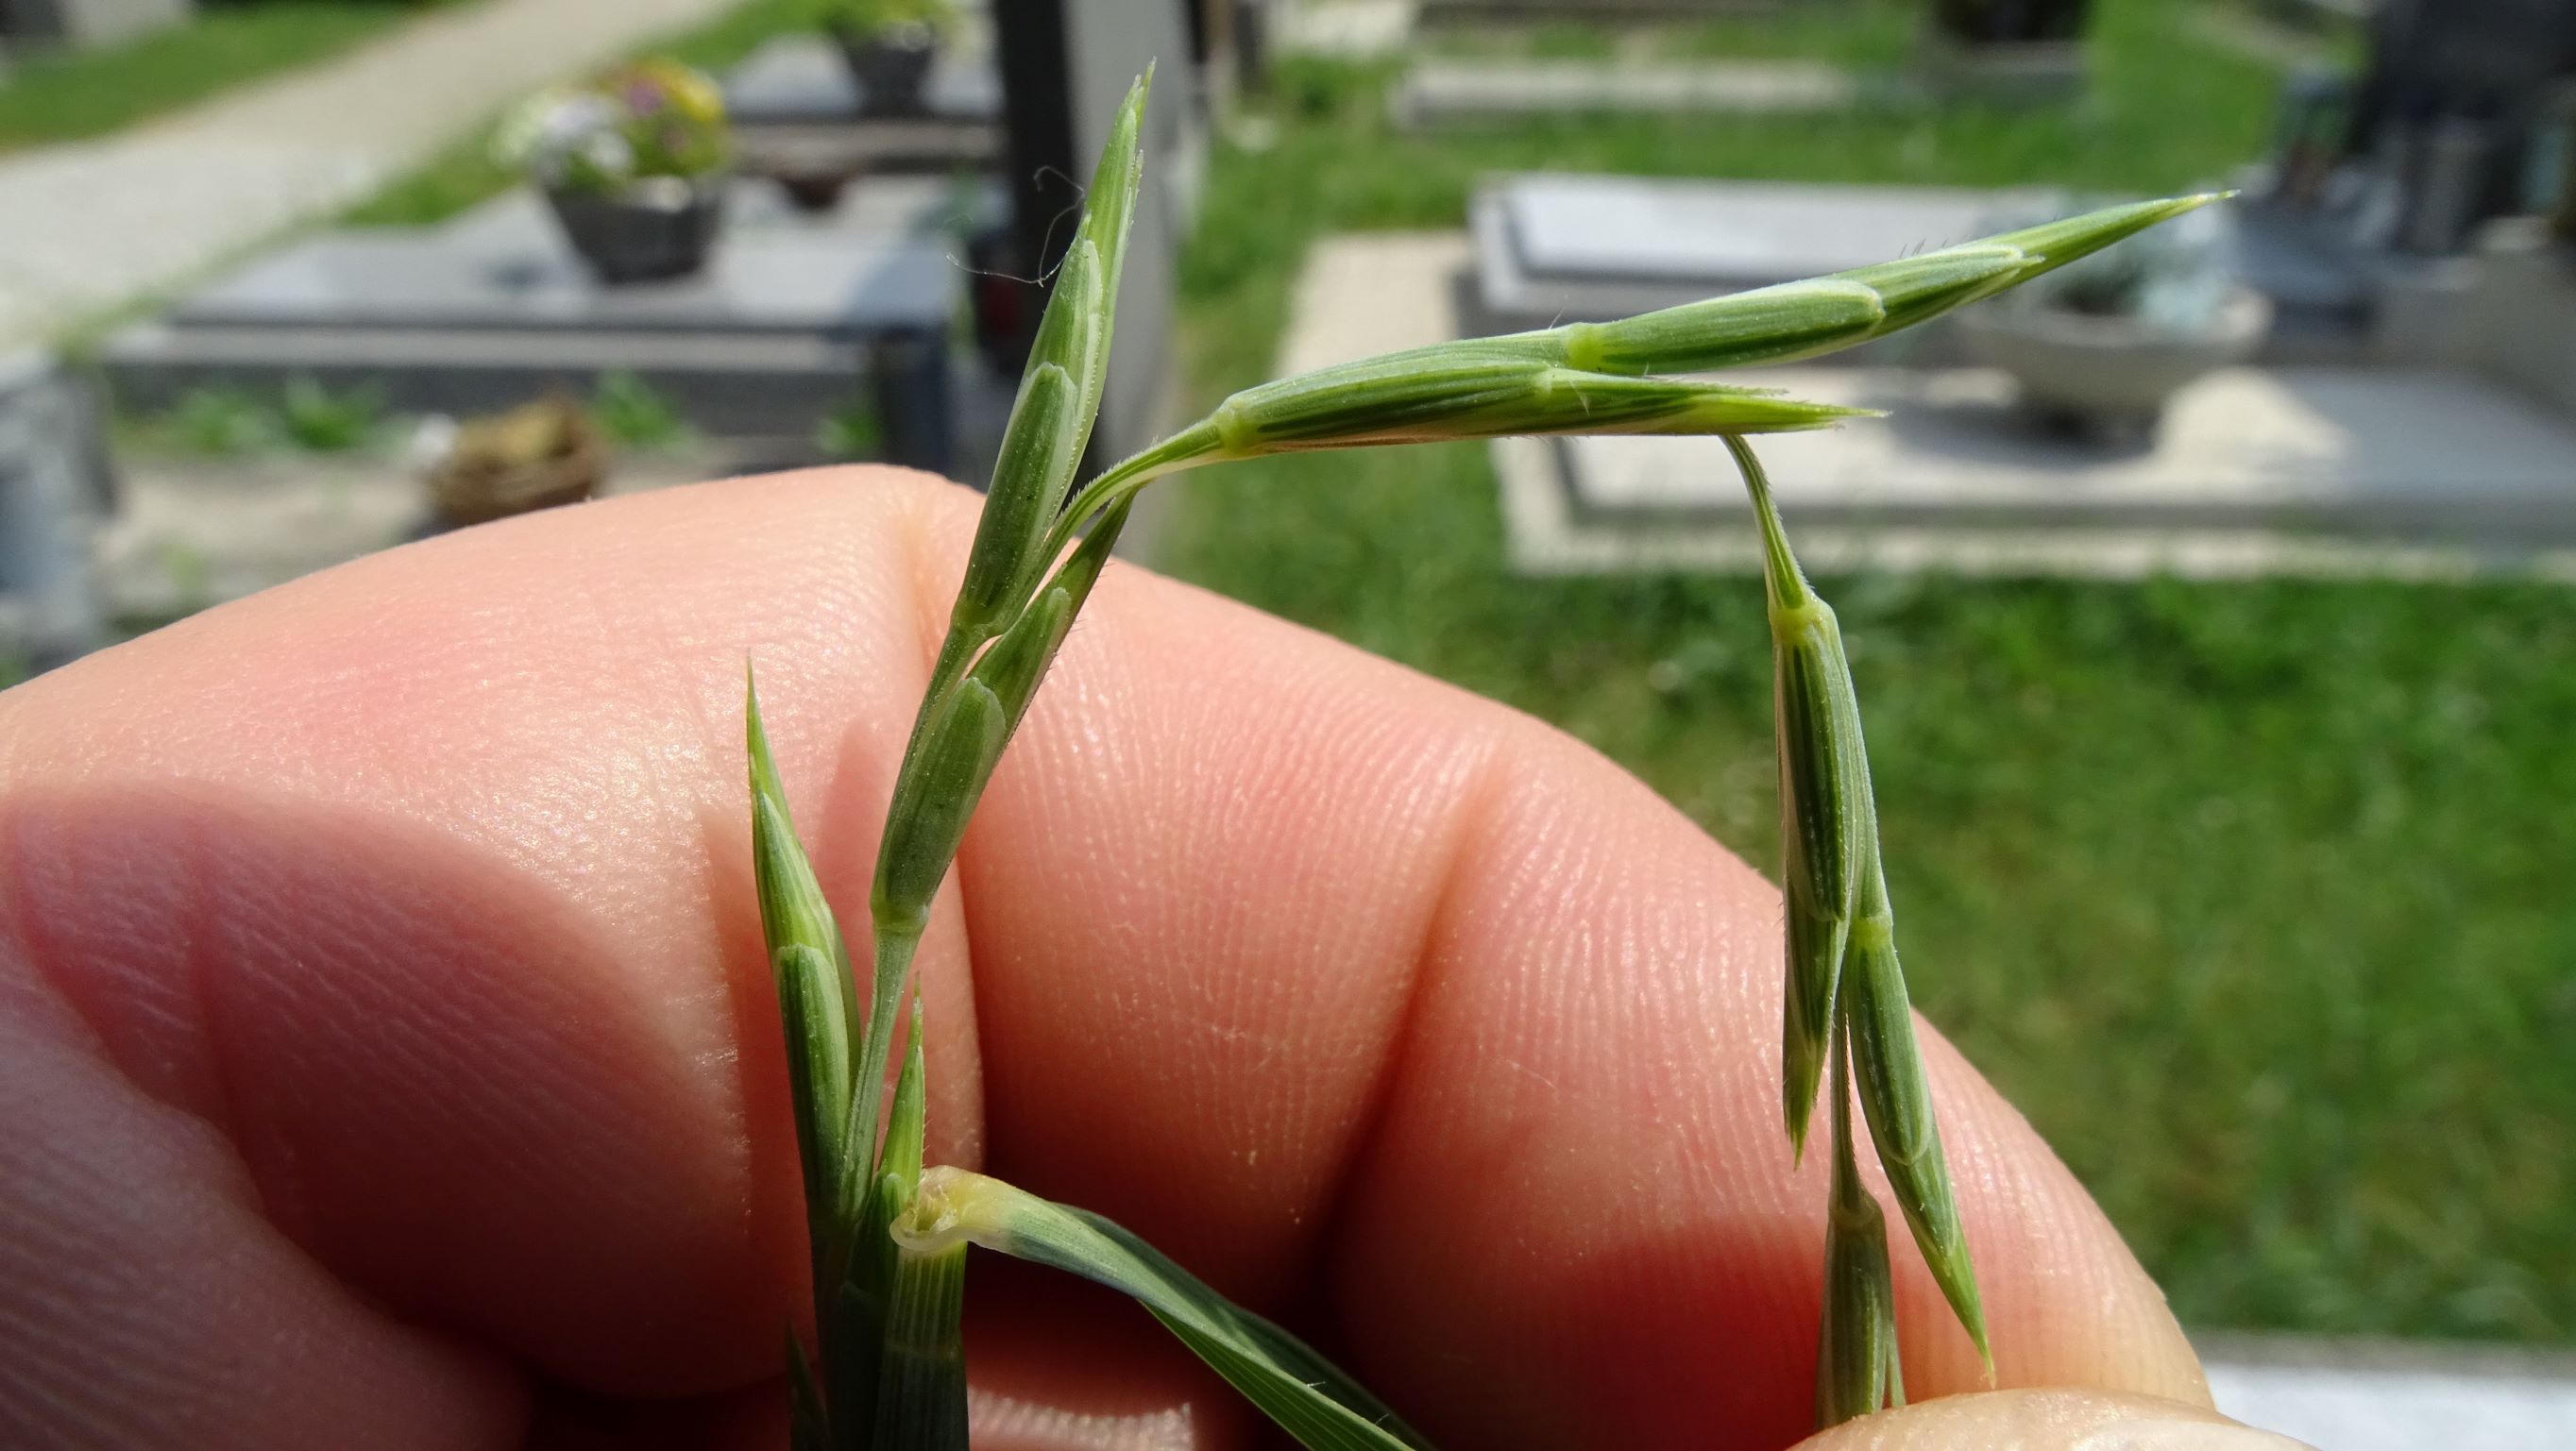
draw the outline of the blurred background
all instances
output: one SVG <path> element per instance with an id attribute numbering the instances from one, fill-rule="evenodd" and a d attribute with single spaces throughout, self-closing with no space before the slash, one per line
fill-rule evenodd
<path id="1" fill-rule="evenodd" d="M 1767 448 L 1788 518 L 1852 641 L 1919 1004 L 2025 1110 L 2096 1194 L 2212 1353 L 2223 1404 L 2329 1447 L 2576 1443 L 2576 640 L 2576 0 L 0 0 L 0 682 L 294 575 L 431 532 L 596 496 L 830 459 L 885 459 L 981 478 L 1079 186 L 1132 73 L 1158 58 L 1146 184 L 1097 454 L 1114 455 L 1275 373 L 1436 339 L 1626 313 L 1883 259 L 2117 199 L 2224 185 L 2237 201 L 1931 329 L 1755 379 L 1897 417 Z M 1776 861 L 1766 633 L 1744 500 L 1709 440 L 1485 444 L 1262 461 L 1162 485 L 1134 546 L 1146 562 L 1544 716 L 1618 758 L 1755 863 Z"/>

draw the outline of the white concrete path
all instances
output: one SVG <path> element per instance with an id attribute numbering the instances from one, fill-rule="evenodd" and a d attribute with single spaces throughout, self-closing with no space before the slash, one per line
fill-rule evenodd
<path id="1" fill-rule="evenodd" d="M 429 14 L 344 56 L 105 138 L 0 156 L 0 349 L 43 340 L 67 324 L 181 281 L 292 224 L 359 198 L 527 91 L 724 12 L 736 0 L 485 0 Z"/>
<path id="2" fill-rule="evenodd" d="M 2360 1342 L 2268 1335 L 2208 1337 L 2200 1343 L 2214 1401 L 2220 1410 L 2256 1426 L 2290 1435 L 2323 1451 L 2528 1451 L 2576 1446 L 2576 1358 L 2563 1351 L 2395 1342 Z"/>

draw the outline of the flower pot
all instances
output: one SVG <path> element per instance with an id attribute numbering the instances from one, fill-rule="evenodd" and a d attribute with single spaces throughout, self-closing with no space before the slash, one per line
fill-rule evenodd
<path id="1" fill-rule="evenodd" d="M 860 32 L 843 28 L 833 33 L 859 91 L 859 114 L 874 117 L 912 117 L 927 114 L 927 84 L 939 50 L 936 32 L 926 25 L 908 24 Z"/>
<path id="2" fill-rule="evenodd" d="M 2248 360 L 2258 351 L 2271 325 L 2271 303 L 2257 292 L 2233 287 L 2202 327 L 2183 329 L 2161 326 L 2131 316 L 2086 314 L 2055 307 L 1981 307 L 1964 310 L 1955 318 L 1963 351 L 1974 362 L 2006 371 L 2016 380 L 2025 407 L 2051 421 L 2070 424 L 2097 436 L 2124 438 L 2150 434 L 2171 396 L 2207 373 Z"/>
<path id="3" fill-rule="evenodd" d="M 646 177 L 617 192 L 605 194 L 555 187 L 546 194 L 570 244 L 603 283 L 620 284 L 684 276 L 701 269 L 721 227 L 722 178 Z"/>

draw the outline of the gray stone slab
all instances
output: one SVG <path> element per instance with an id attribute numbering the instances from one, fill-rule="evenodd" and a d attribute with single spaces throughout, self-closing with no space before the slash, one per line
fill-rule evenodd
<path id="1" fill-rule="evenodd" d="M 820 35 L 803 34 L 778 37 L 762 45 L 723 78 L 728 112 L 738 126 L 802 125 L 826 122 L 873 124 L 859 119 L 864 94 L 832 40 Z M 1000 117 L 1002 97 L 998 76 L 981 48 L 968 45 L 943 46 L 925 88 L 924 98 L 931 117 L 992 122 Z"/>
<path id="2" fill-rule="evenodd" d="M 1467 326 L 1486 333 L 1579 320 L 1599 321 L 1894 258 L 1981 235 L 1995 217 L 2046 205 L 2050 192 L 1891 188 L 1540 174 L 1506 178 L 1479 191 L 1470 208 L 1476 260 Z M 1946 361 L 1951 355 L 1936 330 L 1915 330 L 1837 358 L 1849 361 Z"/>
<path id="3" fill-rule="evenodd" d="M 724 437 L 810 434 L 820 416 L 872 395 L 885 422 L 890 457 L 942 469 L 956 457 L 947 338 L 963 276 L 928 214 L 940 200 L 936 189 L 910 180 L 885 192 L 855 187 L 835 211 L 799 218 L 771 199 L 750 205 L 696 277 L 614 287 L 599 284 L 571 252 L 540 198 L 521 192 L 438 229 L 354 229 L 312 238 L 255 261 L 177 304 L 164 317 L 120 331 L 103 349 L 110 376 L 127 406 L 154 408 L 198 387 L 273 388 L 302 375 L 336 386 L 374 388 L 392 409 L 463 412 L 505 407 L 556 386 L 587 392 L 610 372 L 634 373 L 673 399 L 699 429 Z"/>
<path id="4" fill-rule="evenodd" d="M 1815 61 L 1715 62 L 1692 64 L 1652 64 L 1558 59 L 1506 60 L 1425 59 L 1408 69 L 1389 102 L 1400 122 L 1410 125 L 1464 124 L 1571 113 L 1628 112 L 1739 115 L 1809 114 L 1847 110 L 1864 99 L 1860 81 L 1842 68 Z"/>
<path id="5" fill-rule="evenodd" d="M 2217 527 L 2257 524 L 2411 536 L 2542 538 L 2576 545 L 2576 430 L 2512 395 L 2457 374 L 2351 369 L 2238 370 L 2212 375 L 2178 395 L 2153 440 L 2143 447 L 2087 443 L 2042 430 L 2018 416 L 2009 379 L 1984 368 L 1918 372 L 1805 368 L 1742 375 L 1806 398 L 1889 409 L 1890 418 L 1763 441 L 1784 517 L 1889 524 L 1995 521 L 2033 527 Z M 1584 438 L 1567 441 L 1568 481 L 1578 508 L 1597 517 L 1751 517 L 1719 441 L 1698 439 Z"/>
<path id="6" fill-rule="evenodd" d="M 2078 574 L 2325 572 L 2449 574 L 2500 563 L 2576 572 L 2576 429 L 2515 396 L 2460 375 L 2336 369 L 2243 370 L 2211 376 L 2179 397 L 2153 446 L 2118 450 L 2030 432 L 2014 413 L 2008 380 L 1984 371 L 1805 368 L 1745 376 L 1810 398 L 1892 408 L 1892 418 L 1762 442 L 1780 507 L 1818 567 L 1944 568 Z M 1525 569 L 1564 571 L 1753 567 L 1759 554 L 1748 505 L 1721 443 L 1695 439 L 1512 440 L 1496 449 L 1515 558 Z"/>
<path id="7" fill-rule="evenodd" d="M 1672 282 L 1723 288 L 1758 286 L 1866 265 L 1974 238 L 2017 199 L 2012 193 L 1967 189 L 1670 180 L 1588 175 L 1530 175 L 1504 182 L 1501 198 L 1517 260 L 1535 277 Z"/>
<path id="8" fill-rule="evenodd" d="M 604 287 L 560 244 L 499 253 L 454 247 L 437 238 L 342 233 L 294 245 L 211 286 L 173 308 L 171 318 L 181 326 L 382 328 L 849 334 L 944 330 L 950 315 L 957 274 L 940 249 L 909 242 L 859 243 L 835 237 L 751 233 L 724 239 L 701 274 L 660 283 Z"/>
<path id="9" fill-rule="evenodd" d="M 845 182 L 860 177 L 881 178 L 893 174 L 951 175 L 961 171 L 978 172 L 996 165 L 1006 152 L 1007 137 L 999 120 L 932 117 L 873 120 L 861 125 L 838 121 L 739 128 L 736 133 L 736 165 L 745 173 L 805 184 L 824 178 Z"/>
<path id="10" fill-rule="evenodd" d="M 2305 364 L 2359 362 L 2370 358 L 2381 293 L 2423 264 L 2361 245 L 2350 219 L 2319 214 L 2258 197 L 2234 210 L 2234 267 L 2245 284 L 2271 300 L 2275 317 L 2263 356 L 2267 362 Z"/>
<path id="11" fill-rule="evenodd" d="M 2576 419 L 2576 269 L 2569 268 L 2563 247 L 2551 243 L 2535 219 L 2491 226 L 2482 240 L 2455 324 L 2466 363 L 2490 378 Z"/>
<path id="12" fill-rule="evenodd" d="M 727 434 L 810 429 L 821 408 L 848 401 L 868 372 L 868 353 L 856 343 L 792 334 L 760 335 L 517 329 L 174 326 L 157 320 L 123 329 L 111 338 L 104 353 L 120 402 L 130 408 L 159 408 L 195 388 L 220 387 L 265 391 L 303 375 L 337 387 L 374 387 L 394 410 L 473 412 L 520 403 L 557 384 L 586 391 L 608 371 L 634 373 L 683 405 L 698 426 Z"/>

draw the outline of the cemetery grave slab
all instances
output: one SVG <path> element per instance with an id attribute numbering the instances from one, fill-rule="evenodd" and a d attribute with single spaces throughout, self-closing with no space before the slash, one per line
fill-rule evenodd
<path id="1" fill-rule="evenodd" d="M 2250 368 L 2210 375 L 2178 397 L 2152 444 L 2122 448 L 2053 435 L 2022 417 L 2008 377 L 1986 369 L 1831 366 L 1814 364 L 1727 373 L 1727 381 L 1787 388 L 1794 396 L 1889 410 L 1891 417 L 1761 443 L 1803 555 L 1818 569 L 1869 567 L 2129 577 L 2164 571 L 2217 576 L 2292 572 L 2440 578 L 2497 566 L 2576 581 L 2576 428 L 2541 395 L 2453 370 L 2328 367 Z M 1757 568 L 1760 552 L 1740 483 L 1721 443 L 1702 439 L 1510 439 L 1492 446 L 1514 564 L 1534 574 Z M 1467 301 L 1451 286 L 1480 254 L 1458 233 L 1371 234 L 1319 238 L 1297 283 L 1279 368 L 1293 372 L 1458 336 Z"/>
<path id="2" fill-rule="evenodd" d="M 1875 263 L 1975 238 L 1993 230 L 1997 216 L 2025 212 L 2047 200 L 2048 192 L 1673 180 L 1597 175 L 1527 174 L 1503 179 L 1479 192 L 1470 211 L 1476 250 L 1475 299 L 1479 328 L 1490 331 L 1549 326 L 1567 320 L 1604 320 Z M 1900 336 L 1898 346 L 1921 346 Z"/>
<path id="3" fill-rule="evenodd" d="M 1389 101 L 1400 123 L 1417 126 L 1468 124 L 1573 113 L 1638 112 L 1673 114 L 1765 115 L 1826 113 L 1848 109 L 1863 100 L 1863 87 L 1849 71 L 1819 62 L 1798 60 L 1661 64 L 1550 59 L 1514 60 L 1424 59 L 1408 69 Z"/>
<path id="4" fill-rule="evenodd" d="M 507 407 L 558 385 L 586 393 L 607 373 L 632 373 L 674 399 L 696 427 L 720 437 L 809 436 L 817 419 L 867 396 L 877 404 L 890 457 L 931 468 L 947 467 L 954 450 L 948 333 L 961 276 L 934 224 L 954 202 L 947 185 L 923 178 L 892 194 L 864 187 L 829 214 L 796 215 L 764 183 L 738 182 L 728 200 L 733 219 L 703 273 L 666 282 L 603 287 L 583 268 L 533 194 L 509 194 L 439 228 L 346 230 L 317 236 L 259 259 L 107 341 L 103 359 L 121 399 L 131 407 L 161 407 L 193 387 L 266 389 L 306 376 L 333 388 L 373 387 L 391 409 L 460 412 Z"/>
<path id="5" fill-rule="evenodd" d="M 943 48 L 926 83 L 923 111 L 916 115 L 865 115 L 865 93 L 835 45 L 818 34 L 771 39 L 725 75 L 724 88 L 742 170 L 804 186 L 831 187 L 860 176 L 989 168 L 1005 150 L 1000 81 L 985 46 L 953 44 Z"/>
<path id="6" fill-rule="evenodd" d="M 1505 177 L 1483 188 L 1471 205 L 1475 245 L 1474 326 L 1489 332 L 1548 326 L 1566 320 L 1602 320 L 1861 266 L 1973 239 L 2041 211 L 2077 211 L 2082 204 L 2049 189 L 1978 189 L 1696 180 L 1540 173 Z M 2374 337 L 2374 317 L 2384 302 L 2423 288 L 2421 260 L 2371 254 L 2334 227 L 2282 209 L 2248 202 L 2230 211 L 2230 257 L 2240 280 L 2272 302 L 2275 320 L 2260 357 L 2267 362 L 2317 366 L 2379 361 L 2390 350 Z M 1958 361 L 1937 325 L 1837 356 L 1837 360 L 1932 363 Z"/>
<path id="7" fill-rule="evenodd" d="M 1784 518 L 1819 568 L 1873 565 L 2118 575 L 2163 571 L 2221 574 L 2287 569 L 2408 573 L 2505 563 L 2559 567 L 2576 560 L 2576 429 L 2534 406 L 2461 375 L 2400 370 L 2246 369 L 2215 374 L 2181 393 L 2151 443 L 2107 446 L 2051 434 L 2020 416 L 2006 377 L 1984 369 L 1894 370 L 1806 367 L 1740 375 L 1809 399 L 1890 409 L 1891 418 L 1761 443 Z M 1759 550 L 1743 488 L 1720 442 L 1703 439 L 1510 440 L 1496 448 L 1513 548 L 1521 568 L 1544 573 L 1755 565 Z"/>
<path id="8" fill-rule="evenodd" d="M 794 34 L 767 40 L 723 77 L 728 116 L 738 129 L 783 125 L 861 123 L 865 93 L 832 40 L 818 34 Z M 928 119 L 996 124 L 1001 112 L 1002 94 L 987 46 L 975 44 L 943 45 L 923 89 L 924 113 Z M 865 125 L 885 118 L 866 116 Z"/>

